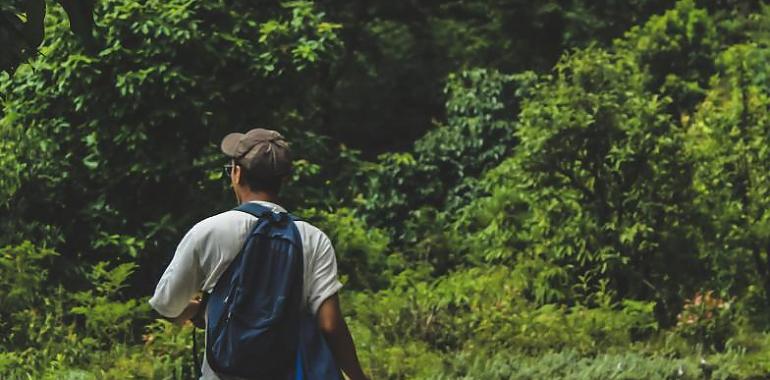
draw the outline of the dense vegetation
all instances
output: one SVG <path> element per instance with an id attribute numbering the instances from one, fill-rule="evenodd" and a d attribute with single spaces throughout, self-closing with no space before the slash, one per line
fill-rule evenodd
<path id="1" fill-rule="evenodd" d="M 276 128 L 291 138 L 296 155 L 296 171 L 285 193 L 285 205 L 325 230 L 334 240 L 344 282 L 343 305 L 365 368 L 376 379 L 761 379 L 770 375 L 770 71 L 770 7 L 752 1 L 481 1 L 370 2 L 306 1 L 97 0 L 93 33 L 74 35 L 64 7 L 49 6 L 38 54 L 20 44 L 0 44 L 0 58 L 15 57 L 0 76 L 0 333 L 0 379 L 190 378 L 193 373 L 191 326 L 178 327 L 155 317 L 146 301 L 181 236 L 199 219 L 234 206 L 220 167 L 226 162 L 216 147 L 224 133 L 256 127 Z M 31 18 L 19 0 L 0 7 L 0 15 L 20 29 Z M 11 39 L 8 24 L 2 23 L 0 39 Z"/>

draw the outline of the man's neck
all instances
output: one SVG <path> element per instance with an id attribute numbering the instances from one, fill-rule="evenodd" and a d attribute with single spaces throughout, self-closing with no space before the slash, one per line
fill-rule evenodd
<path id="1" fill-rule="evenodd" d="M 266 192 L 260 192 L 247 192 L 241 196 L 241 203 L 256 201 L 264 201 L 273 203 L 277 203 L 278 199 L 277 195 Z"/>

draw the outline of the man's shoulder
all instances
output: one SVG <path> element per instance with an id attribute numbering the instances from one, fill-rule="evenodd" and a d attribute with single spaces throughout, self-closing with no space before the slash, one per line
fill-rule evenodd
<path id="1" fill-rule="evenodd" d="M 330 244 L 330 240 L 326 233 L 316 226 L 304 220 L 300 220 L 296 222 L 297 228 L 306 246 L 316 247 L 322 244 Z"/>
<path id="2" fill-rule="evenodd" d="M 233 231 L 233 227 L 244 224 L 256 219 L 254 217 L 246 213 L 234 210 L 228 210 L 223 212 L 213 215 L 202 220 L 195 224 L 190 230 L 192 233 L 205 234 L 217 231 Z"/>
<path id="3" fill-rule="evenodd" d="M 298 229 L 302 234 L 315 235 L 320 235 L 327 236 L 321 229 L 307 221 L 303 220 L 297 220 L 295 223 Z"/>

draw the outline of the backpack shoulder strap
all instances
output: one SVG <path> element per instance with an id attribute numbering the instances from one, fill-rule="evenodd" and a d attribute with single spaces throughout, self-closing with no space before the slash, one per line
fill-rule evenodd
<path id="1" fill-rule="evenodd" d="M 258 218 L 262 217 L 264 214 L 269 212 L 272 213 L 272 210 L 266 207 L 254 202 L 246 202 L 233 209 L 234 210 L 244 212 L 252 215 Z"/>
<path id="2" fill-rule="evenodd" d="M 244 212 L 252 215 L 258 218 L 262 218 L 266 216 L 272 216 L 268 219 L 273 219 L 272 217 L 274 213 L 272 209 L 266 207 L 254 202 L 245 202 L 232 210 Z M 278 213 L 281 214 L 285 214 L 288 216 L 288 220 L 295 222 L 303 221 L 303 219 L 293 214 L 289 213 Z M 278 218 L 279 220 L 283 218 Z"/>

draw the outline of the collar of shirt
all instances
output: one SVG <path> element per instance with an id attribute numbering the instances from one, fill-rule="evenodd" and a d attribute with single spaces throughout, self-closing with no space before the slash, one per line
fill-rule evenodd
<path id="1" fill-rule="evenodd" d="M 268 208 L 275 212 L 287 212 L 287 210 L 282 207 L 281 206 L 271 202 L 265 201 L 255 200 L 257 201 L 249 201 L 255 203 L 256 203 Z"/>

